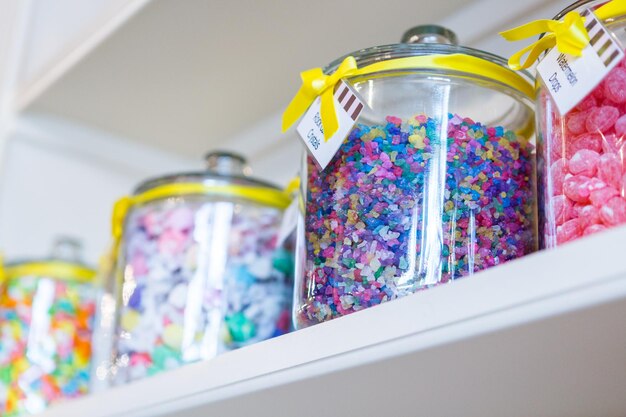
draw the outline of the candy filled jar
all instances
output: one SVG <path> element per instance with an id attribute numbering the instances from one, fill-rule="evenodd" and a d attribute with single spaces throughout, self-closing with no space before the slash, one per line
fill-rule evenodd
<path id="1" fill-rule="evenodd" d="M 279 232 L 284 210 L 290 203 L 289 196 L 270 184 L 248 177 L 244 159 L 238 155 L 220 152 L 207 155 L 207 171 L 172 175 L 146 181 L 137 188 L 132 196 L 124 198 L 116 204 L 113 223 L 114 233 L 117 239 L 114 291 L 116 303 L 103 303 L 106 310 L 100 317 L 103 334 L 110 330 L 112 352 L 97 365 L 96 378 L 117 384 L 141 378 L 188 363 L 213 357 L 221 353 L 286 333 L 291 329 L 290 317 L 293 289 L 293 254 L 289 242 L 279 242 Z"/>
<path id="2" fill-rule="evenodd" d="M 42 412 L 50 403 L 58 400 L 77 397 L 86 393 L 89 388 L 92 326 L 97 292 L 94 283 L 95 271 L 82 264 L 78 255 L 78 245 L 75 240 L 62 239 L 56 244 L 51 259 L 11 262 L 4 267 L 3 278 L 0 283 L 0 416 L 12 416 Z"/>
<path id="3" fill-rule="evenodd" d="M 304 157 L 301 180 L 304 203 L 304 220 L 298 236 L 294 322 L 297 327 L 304 327 L 348 314 L 480 271 L 533 252 L 537 246 L 536 219 L 536 197 L 533 184 L 535 164 L 533 137 L 533 90 L 529 74 L 512 72 L 501 57 L 481 51 L 458 46 L 453 32 L 437 26 L 421 26 L 406 32 L 402 43 L 365 49 L 339 59 L 324 69 L 324 75 L 310 86 L 305 84 L 298 94 L 308 94 L 353 58 L 357 65 L 343 79 L 363 102 L 364 110 L 328 165 L 323 170 L 308 153 Z"/>
<path id="4" fill-rule="evenodd" d="M 541 246 L 549 248 L 626 223 L 626 59 L 616 59 L 617 64 L 588 95 L 571 110 L 564 115 L 560 113 L 546 85 L 539 79 L 538 103 L 538 168 L 540 208 L 540 230 Z M 607 1 L 579 1 L 556 16 L 554 20 L 559 20 L 572 11 L 587 20 L 585 9 L 592 9 L 611 34 L 599 39 L 604 43 L 610 35 L 622 45 L 626 45 L 626 7 L 612 9 L 600 8 Z M 609 64 L 614 50 L 610 46 L 600 58 Z M 593 44 L 600 28 L 597 24 L 588 31 Z"/>

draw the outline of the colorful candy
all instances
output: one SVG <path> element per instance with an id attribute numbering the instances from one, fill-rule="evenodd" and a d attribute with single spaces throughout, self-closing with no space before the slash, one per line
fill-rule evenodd
<path id="1" fill-rule="evenodd" d="M 112 378 L 117 384 L 140 378 L 187 363 L 213 357 L 220 353 L 286 333 L 290 328 L 293 263 L 292 254 L 285 248 L 277 246 L 277 233 L 283 213 L 273 208 L 216 201 L 201 197 L 178 200 L 160 200 L 134 208 L 127 219 L 122 247 L 122 261 L 123 281 L 114 359 L 111 364 L 99 364 L 98 375 L 102 378 Z"/>
<path id="2" fill-rule="evenodd" d="M 73 398 L 86 393 L 89 388 L 92 320 L 95 308 L 95 296 L 93 288 L 88 284 L 58 280 L 51 277 L 35 276 L 20 276 L 8 281 L 0 295 L 0 414 L 6 417 L 41 412 L 50 403 L 62 398 Z"/>
<path id="3" fill-rule="evenodd" d="M 539 159 L 539 189 L 543 202 L 540 206 L 540 218 L 542 246 L 552 247 L 626 222 L 626 110 L 626 60 L 624 60 L 580 103 L 564 117 L 559 114 L 546 91 L 542 91 L 539 98 L 540 112 Z M 566 216 L 561 208 L 568 205 L 575 207 Z"/>
<path id="4" fill-rule="evenodd" d="M 534 210 L 532 145 L 501 127 L 489 127 L 457 115 L 450 115 L 443 130 L 440 121 L 420 114 L 405 121 L 389 116 L 386 124 L 369 126 L 357 124 L 327 168 L 321 171 L 309 157 L 305 228 L 307 246 L 304 276 L 297 288 L 296 325 L 305 326 L 327 320 L 409 294 L 424 288 L 464 276 L 532 252 L 536 246 L 536 237 L 533 231 Z"/>

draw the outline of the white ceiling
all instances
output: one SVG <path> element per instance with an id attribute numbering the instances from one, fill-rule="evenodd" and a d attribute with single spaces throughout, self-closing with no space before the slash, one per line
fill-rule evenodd
<path id="1" fill-rule="evenodd" d="M 224 139 L 234 136 L 281 110 L 299 87 L 299 71 L 315 66 L 321 66 L 350 51 L 370 46 L 397 42 L 405 30 L 414 25 L 439 21 L 471 2 L 467 0 L 428 1 L 424 0 L 349 1 L 323 0 L 314 1 L 290 0 L 261 1 L 153 0 L 42 94 L 31 105 L 29 110 L 44 111 L 74 119 L 117 134 L 182 154 L 195 157 L 208 148 L 222 145 Z"/>
<path id="2" fill-rule="evenodd" d="M 507 42 L 497 36 L 497 32 L 534 19 L 551 17 L 571 0 L 395 0 L 375 1 L 311 0 L 236 1 L 214 0 L 116 0 L 117 9 L 134 9 L 130 18 L 110 31 L 83 56 L 79 46 L 45 74 L 26 88 L 21 101 L 26 110 L 70 118 L 74 122 L 101 129 L 109 133 L 197 160 L 206 150 L 214 148 L 234 148 L 256 160 L 266 160 L 265 175 L 276 169 L 268 161 L 292 159 L 298 152 L 298 144 L 279 144 L 279 115 L 299 86 L 299 72 L 315 66 L 323 66 L 340 56 L 360 48 L 398 42 L 403 32 L 413 26 L 426 23 L 443 23 L 459 35 L 460 43 L 508 56 L 522 45 Z M 261 157 L 268 154 L 279 155 L 274 159 Z M 73 55 L 80 58 L 68 65 Z M 78 0 L 62 0 L 68 4 Z M 104 11 L 103 0 L 98 1 Z"/>

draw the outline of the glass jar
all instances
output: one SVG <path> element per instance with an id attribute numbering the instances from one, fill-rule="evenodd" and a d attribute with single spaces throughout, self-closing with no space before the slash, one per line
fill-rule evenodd
<path id="1" fill-rule="evenodd" d="M 341 316 L 428 288 L 522 256 L 537 250 L 534 148 L 530 140 L 533 134 L 532 88 L 529 74 L 510 71 L 504 59 L 481 51 L 455 45 L 455 35 L 448 30 L 437 26 L 420 26 L 407 32 L 401 44 L 374 47 L 353 53 L 360 72 L 344 79 L 363 100 L 365 107 L 357 122 L 327 167 L 321 170 L 311 156 L 304 156 L 302 184 L 305 209 L 304 227 L 298 237 L 294 320 L 296 327 L 303 327 Z M 346 57 L 329 64 L 324 72 L 331 75 Z"/>
<path id="2" fill-rule="evenodd" d="M 619 62 L 594 90 L 565 115 L 560 114 L 545 84 L 538 77 L 539 89 L 537 97 L 538 141 L 538 156 L 540 247 L 551 248 L 583 236 L 589 235 L 626 222 L 626 58 Z M 623 45 L 626 41 L 626 16 L 622 15 L 603 19 L 603 23 L 615 38 Z M 581 13 L 586 9 L 602 5 L 607 1 L 579 1 L 557 15 L 554 19 L 561 19 L 567 12 L 574 11 Z"/>
<path id="3" fill-rule="evenodd" d="M 136 189 L 133 196 L 118 201 L 114 218 L 114 231 L 121 239 L 117 252 L 116 283 L 117 311 L 107 302 L 108 317 L 115 316 L 112 333 L 113 351 L 98 367 L 95 377 L 117 384 L 137 379 L 188 363 L 213 357 L 221 353 L 286 333 L 290 330 L 290 316 L 293 292 L 293 248 L 277 241 L 284 209 L 290 204 L 289 196 L 272 185 L 243 175 L 249 170 L 241 156 L 223 152 L 208 154 L 208 171 L 167 176 L 145 182 Z M 107 317 L 102 317 L 101 323 L 107 323 Z"/>
<path id="4" fill-rule="evenodd" d="M 61 239 L 56 244 L 51 259 L 8 263 L 4 270 L 4 281 L 0 286 L 0 415 L 7 416 L 37 413 L 43 411 L 49 403 L 65 398 L 72 398 L 87 393 L 89 385 L 92 325 L 95 307 L 96 289 L 94 285 L 95 271 L 80 263 L 78 242 L 68 239 Z"/>

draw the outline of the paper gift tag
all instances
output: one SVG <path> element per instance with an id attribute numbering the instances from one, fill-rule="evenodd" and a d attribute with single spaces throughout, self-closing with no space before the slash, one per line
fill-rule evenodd
<path id="1" fill-rule="evenodd" d="M 537 65 L 537 71 L 550 93 L 561 115 L 565 115 L 595 88 L 610 71 L 620 62 L 624 55 L 623 49 L 619 43 L 612 37 L 610 33 L 588 8 L 581 14 L 585 19 L 585 26 L 590 38 L 590 43 L 583 49 L 581 58 L 561 53 L 555 46 Z"/>
<path id="2" fill-rule="evenodd" d="M 344 81 L 340 81 L 334 94 L 335 106 L 338 122 L 338 128 L 335 134 L 327 141 L 324 140 L 323 129 L 320 114 L 321 100 L 319 96 L 309 108 L 298 125 L 297 130 L 312 155 L 320 166 L 322 170 L 326 167 L 338 150 L 349 133 L 352 129 L 362 111 L 364 106 L 362 102 L 352 90 Z"/>

